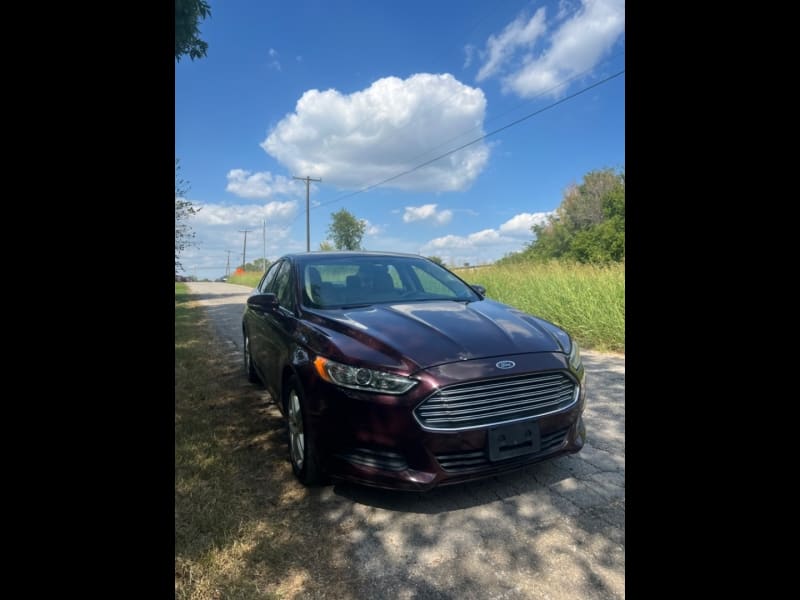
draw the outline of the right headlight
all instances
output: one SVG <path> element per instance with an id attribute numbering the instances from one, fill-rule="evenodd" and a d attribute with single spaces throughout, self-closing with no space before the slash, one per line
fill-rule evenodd
<path id="1" fill-rule="evenodd" d="M 318 356 L 313 363 L 319 375 L 328 382 L 344 387 L 363 391 L 378 392 L 396 395 L 403 394 L 416 385 L 418 381 L 407 377 L 361 367 L 356 367 L 339 363 L 323 357 Z"/>
<path id="2" fill-rule="evenodd" d="M 571 347 L 568 360 L 571 367 L 577 371 L 582 367 L 582 361 L 579 348 L 577 342 L 571 339 Z"/>

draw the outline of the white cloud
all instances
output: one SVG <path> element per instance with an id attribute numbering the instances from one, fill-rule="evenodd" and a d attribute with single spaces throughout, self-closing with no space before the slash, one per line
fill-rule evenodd
<path id="1" fill-rule="evenodd" d="M 495 229 L 485 229 L 465 236 L 449 235 L 433 239 L 424 246 L 424 248 L 441 249 L 452 249 L 456 248 L 461 249 L 505 243 L 513 241 L 500 235 Z"/>
<path id="2" fill-rule="evenodd" d="M 538 224 L 543 224 L 555 211 L 548 212 L 526 213 L 519 214 L 502 224 L 499 228 L 500 232 L 508 236 L 517 237 L 531 238 L 533 225 Z"/>
<path id="3" fill-rule="evenodd" d="M 253 226 L 261 224 L 264 218 L 269 222 L 273 221 L 284 222 L 290 220 L 296 215 L 298 207 L 296 201 L 273 201 L 263 205 L 257 204 L 237 204 L 233 205 L 208 203 L 196 205 L 202 209 L 192 218 L 192 225 L 197 224 L 216 226 L 222 225 L 227 226 Z"/>
<path id="4" fill-rule="evenodd" d="M 488 57 L 475 78 L 479 81 L 510 67 L 511 72 L 503 78 L 504 90 L 513 92 L 522 97 L 532 97 L 548 91 L 552 96 L 562 96 L 566 87 L 553 88 L 575 75 L 593 69 L 609 51 L 625 30 L 625 0 L 582 0 L 577 10 L 571 3 L 561 2 L 551 27 L 546 33 L 549 44 L 537 52 L 532 48 L 540 33 L 534 21 L 540 14 L 544 17 L 543 7 L 526 23 L 522 15 L 509 24 L 499 36 L 490 35 L 483 55 Z"/>
<path id="5" fill-rule="evenodd" d="M 545 20 L 546 10 L 542 6 L 527 22 L 523 15 L 518 16 L 515 20 L 508 24 L 498 36 L 492 35 L 488 38 L 486 51 L 481 54 L 488 57 L 477 74 L 476 80 L 480 81 L 496 73 L 499 68 L 510 58 L 517 49 L 524 47 L 531 48 L 537 40 L 545 31 Z"/>
<path id="6" fill-rule="evenodd" d="M 306 91 L 298 101 L 294 112 L 286 116 L 274 127 L 261 145 L 265 151 L 294 173 L 322 178 L 323 182 L 346 188 L 357 188 L 374 184 L 408 170 L 431 158 L 431 148 L 441 147 L 441 154 L 449 148 L 440 145 L 470 130 L 475 130 L 475 137 L 482 134 L 487 100 L 481 90 L 462 84 L 451 75 L 420 73 L 405 79 L 387 77 L 374 82 L 369 88 L 345 95 L 334 89 Z M 423 191 L 451 191 L 465 189 L 476 179 L 488 161 L 489 149 L 484 142 L 463 149 L 412 173 L 384 184 L 399 189 Z"/>
<path id="7" fill-rule="evenodd" d="M 495 228 L 484 229 L 464 236 L 448 235 L 432 239 L 421 247 L 420 253 L 440 256 L 447 264 L 460 266 L 466 262 L 473 264 L 483 264 L 495 261 L 506 254 L 522 250 L 525 243 L 532 241 L 535 237 L 530 227 L 534 224 L 543 222 L 553 211 L 548 212 L 520 213 Z"/>
<path id="8" fill-rule="evenodd" d="M 201 209 L 188 222 L 195 235 L 194 244 L 184 251 L 181 258 L 185 273 L 195 274 L 200 278 L 208 277 L 213 279 L 224 274 L 229 256 L 231 270 L 241 263 L 244 246 L 244 234 L 240 231 L 247 229 L 246 255 L 247 263 L 266 254 L 271 261 L 287 252 L 305 250 L 305 239 L 301 242 L 291 239 L 291 224 L 298 211 L 298 205 L 295 201 L 281 202 L 274 201 L 264 204 L 243 204 L 235 205 L 208 203 L 192 200 L 193 205 Z M 266 218 L 266 235 L 261 227 Z M 264 243 L 266 237 L 266 249 Z"/>
<path id="9" fill-rule="evenodd" d="M 452 219 L 453 211 L 447 210 L 437 211 L 437 204 L 428 204 L 417 207 L 411 206 L 405 207 L 405 211 L 403 215 L 403 221 L 406 223 L 422 220 L 430 220 L 440 224 L 447 224 Z"/>
<path id="10" fill-rule="evenodd" d="M 253 173 L 240 169 L 231 169 L 227 175 L 228 183 L 225 190 L 244 198 L 268 198 L 278 194 L 287 195 L 299 195 L 303 186 L 294 180 L 282 175 L 273 176 L 270 172 L 261 172 Z"/>
<path id="11" fill-rule="evenodd" d="M 471 65 L 476 49 L 472 44 L 468 44 L 464 46 L 465 60 L 462 68 L 467 68 Z"/>
<path id="12" fill-rule="evenodd" d="M 374 236 L 382 233 L 386 229 L 383 227 L 372 223 L 368 219 L 363 219 L 366 227 L 365 230 L 365 235 Z"/>
<path id="13" fill-rule="evenodd" d="M 273 48 L 269 48 L 268 54 L 270 58 L 268 65 L 268 67 L 276 70 L 281 71 L 281 65 L 278 59 L 278 52 Z"/>

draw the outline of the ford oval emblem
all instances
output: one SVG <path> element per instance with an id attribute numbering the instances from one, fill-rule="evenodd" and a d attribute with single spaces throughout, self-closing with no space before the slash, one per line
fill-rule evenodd
<path id="1" fill-rule="evenodd" d="M 516 362 L 508 360 L 504 360 L 496 363 L 496 367 L 500 369 L 508 369 L 512 368 L 516 366 Z"/>

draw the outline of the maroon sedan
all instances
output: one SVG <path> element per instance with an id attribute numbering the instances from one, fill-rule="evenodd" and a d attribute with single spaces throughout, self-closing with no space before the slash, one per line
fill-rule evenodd
<path id="1" fill-rule="evenodd" d="M 288 421 L 290 458 L 295 473 L 303 484 L 317 484 L 330 477 L 384 488 L 420 490 L 484 477 L 581 450 L 586 436 L 582 418 L 585 402 L 584 370 L 577 345 L 566 332 L 546 321 L 485 297 L 482 286 L 470 286 L 440 265 L 419 256 L 393 253 L 353 252 L 314 252 L 284 256 L 273 264 L 249 298 L 243 318 L 245 368 L 251 381 L 262 381 Z"/>

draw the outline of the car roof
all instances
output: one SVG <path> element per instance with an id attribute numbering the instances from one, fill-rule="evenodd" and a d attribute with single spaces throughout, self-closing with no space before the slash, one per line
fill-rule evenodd
<path id="1" fill-rule="evenodd" d="M 292 253 L 283 256 L 282 258 L 297 259 L 326 257 L 335 258 L 349 257 L 353 258 L 358 257 L 378 258 L 383 257 L 411 258 L 424 259 L 422 256 L 415 254 L 379 251 L 310 251 L 312 252 Z"/>

